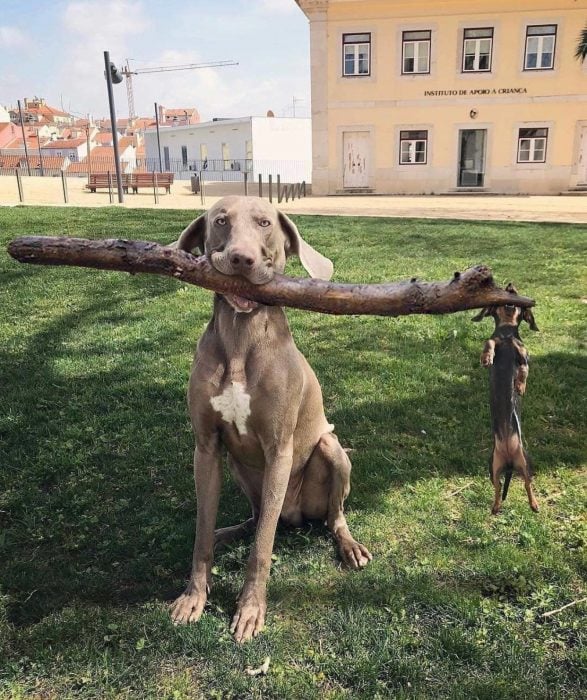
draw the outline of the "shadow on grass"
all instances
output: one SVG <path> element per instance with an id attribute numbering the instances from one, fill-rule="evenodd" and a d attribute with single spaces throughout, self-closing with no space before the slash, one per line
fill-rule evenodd
<path id="1" fill-rule="evenodd" d="M 90 344 L 73 349 L 66 346 L 95 325 L 123 322 L 114 288 L 97 280 L 94 291 L 97 301 L 44 326 L 18 354 L 0 350 L 0 382 L 8 409 L 0 425 L 0 443 L 7 458 L 1 477 L 5 494 L 0 520 L 2 531 L 0 568 L 4 590 L 11 596 L 10 620 L 24 626 L 77 601 L 108 606 L 171 598 L 181 590 L 190 561 L 193 538 L 194 504 L 191 470 L 192 439 L 184 400 L 187 375 L 153 368 L 163 348 L 175 342 L 182 331 L 169 331 L 149 340 L 129 336 L 115 343 L 106 361 L 93 371 L 92 359 L 100 350 Z M 396 401 L 382 393 L 356 407 L 343 408 L 328 417 L 341 426 L 353 449 L 354 489 L 350 504 L 359 510 L 378 510 L 387 489 L 434 475 L 484 474 L 490 442 L 486 394 L 479 391 L 479 381 L 462 384 L 444 383 L 431 390 L 423 383 L 422 394 L 415 399 Z M 578 424 L 573 399 L 584 375 L 585 361 L 575 355 L 553 354 L 537 359 L 531 373 L 547 388 L 527 403 L 526 431 L 539 471 L 564 462 L 568 466 L 579 465 L 582 455 L 579 438 L 583 426 Z M 248 515 L 245 499 L 233 484 L 223 494 L 218 524 L 231 524 Z M 169 293 L 169 281 L 156 279 L 136 286 L 134 301 Z M 540 397 L 545 391 L 556 421 L 540 439 Z M 422 340 L 405 335 L 402 351 L 414 355 Z M 439 344 L 426 347 L 429 353 L 446 352 Z M 427 429 L 424 436 L 420 427 L 425 416 Z M 369 361 L 363 360 L 362 370 L 369 372 Z"/>

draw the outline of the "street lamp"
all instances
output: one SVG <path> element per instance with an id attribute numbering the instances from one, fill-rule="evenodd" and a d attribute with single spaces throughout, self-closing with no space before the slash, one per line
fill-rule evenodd
<path id="1" fill-rule="evenodd" d="M 113 145 L 119 203 L 123 203 L 124 199 L 118 147 L 118 136 L 116 128 L 116 118 L 112 84 L 120 84 L 123 79 L 123 75 L 110 60 L 109 51 L 104 51 L 105 71 L 105 76 L 107 84 L 110 113 L 112 137 Z"/>

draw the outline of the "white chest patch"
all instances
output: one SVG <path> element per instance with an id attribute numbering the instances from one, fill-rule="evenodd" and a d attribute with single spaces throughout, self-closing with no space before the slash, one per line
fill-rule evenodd
<path id="1" fill-rule="evenodd" d="M 233 423 L 240 435 L 247 435 L 246 423 L 247 419 L 251 412 L 250 407 L 250 397 L 245 390 L 245 385 L 239 382 L 233 382 L 224 391 L 221 395 L 211 398 L 210 401 L 213 408 L 221 414 L 223 420 L 228 423 Z"/>

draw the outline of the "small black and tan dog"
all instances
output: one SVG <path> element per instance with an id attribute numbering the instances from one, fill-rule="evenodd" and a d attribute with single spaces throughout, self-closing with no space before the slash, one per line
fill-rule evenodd
<path id="1" fill-rule="evenodd" d="M 472 321 L 481 321 L 484 317 L 492 316 L 495 322 L 495 329 L 492 335 L 485 343 L 481 357 L 481 364 L 490 368 L 490 401 L 494 442 L 490 466 L 490 477 L 495 489 L 495 494 L 492 513 L 497 514 L 506 497 L 514 469 L 523 477 L 531 509 L 537 513 L 538 506 L 532 487 L 532 465 L 531 460 L 522 443 L 520 408 L 521 404 L 520 398 L 525 392 L 528 373 L 528 353 L 519 335 L 518 329 L 521 322 L 526 320 L 531 330 L 538 331 L 532 312 L 513 305 L 507 305 L 500 307 L 492 306 L 484 308 Z M 505 289 L 511 293 L 518 294 L 511 282 Z M 501 492 L 501 474 L 504 474 L 503 492 Z"/>

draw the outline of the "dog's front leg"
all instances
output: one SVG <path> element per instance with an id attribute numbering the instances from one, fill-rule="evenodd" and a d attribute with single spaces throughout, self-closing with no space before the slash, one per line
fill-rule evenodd
<path id="1" fill-rule="evenodd" d="M 222 475 L 218 437 L 214 435 L 197 447 L 194 454 L 194 472 L 197 502 L 196 532 L 191 575 L 185 592 L 173 603 L 171 615 L 175 624 L 194 622 L 200 618 L 206 601 L 211 582 L 211 570 L 213 558 L 214 530 L 216 522 Z"/>
<path id="2" fill-rule="evenodd" d="M 293 437 L 284 449 L 278 450 L 268 460 L 264 476 L 261 504 L 255 540 L 250 554 L 245 581 L 238 600 L 237 607 L 230 629 L 234 636 L 236 642 L 243 642 L 258 634 L 263 628 L 266 610 L 266 588 L 269 575 L 276 528 L 282 509 L 292 468 L 293 450 Z"/>
<path id="3" fill-rule="evenodd" d="M 482 354 L 480 359 L 481 365 L 487 367 L 492 365 L 494 360 L 495 352 L 496 342 L 492 337 L 485 342 Z"/>

